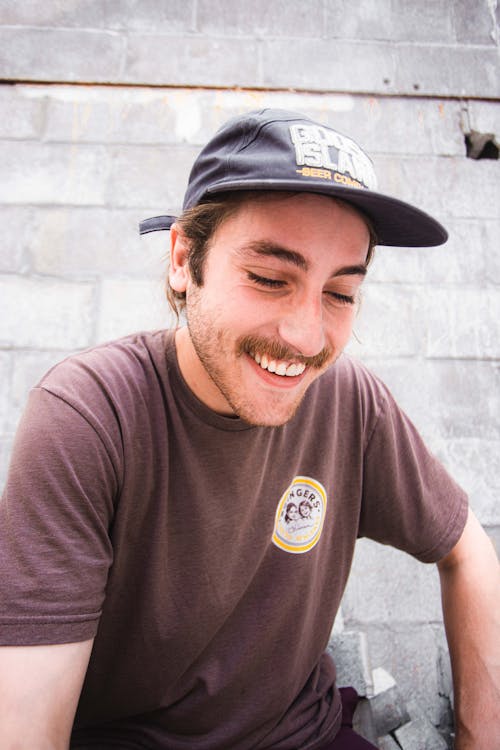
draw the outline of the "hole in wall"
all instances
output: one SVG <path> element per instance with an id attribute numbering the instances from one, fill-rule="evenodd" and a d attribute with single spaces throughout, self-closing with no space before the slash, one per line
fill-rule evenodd
<path id="1" fill-rule="evenodd" d="M 484 159 L 488 159 L 499 160 L 499 147 L 493 134 L 485 134 L 474 131 L 465 134 L 466 156 L 475 160 Z"/>

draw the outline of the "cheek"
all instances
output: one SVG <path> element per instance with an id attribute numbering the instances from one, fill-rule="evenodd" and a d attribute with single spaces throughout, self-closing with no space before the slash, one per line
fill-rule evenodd
<path id="1" fill-rule="evenodd" d="M 342 347 L 349 341 L 353 330 L 357 312 L 357 308 L 349 307 L 328 317 L 327 332 L 327 337 L 334 343 L 335 348 Z"/>
<path id="2" fill-rule="evenodd" d="M 344 317 L 343 324 L 343 329 L 348 337 L 350 336 L 355 322 L 357 312 L 357 308 L 353 308 L 348 311 Z"/>
<path id="3" fill-rule="evenodd" d="M 255 289 L 251 288 L 246 285 L 240 285 L 231 291 L 227 298 L 227 303 L 228 315 L 233 315 L 233 321 L 235 325 L 240 325 L 244 326 L 246 322 L 251 322 L 255 325 L 259 325 L 267 323 L 275 322 L 284 314 L 282 309 L 277 303 L 277 301 L 262 295 L 257 295 Z"/>

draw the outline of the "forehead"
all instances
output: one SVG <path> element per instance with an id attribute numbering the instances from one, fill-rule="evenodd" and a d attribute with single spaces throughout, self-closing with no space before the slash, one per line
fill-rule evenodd
<path id="1" fill-rule="evenodd" d="M 360 262 L 365 261 L 370 242 L 370 229 L 367 221 L 360 212 L 348 204 L 328 196 L 311 193 L 277 193 L 258 194 L 242 202 L 219 227 L 212 238 L 211 246 L 224 246 L 235 252 L 247 252 L 257 240 L 265 240 L 299 252 L 312 261 L 337 257 L 341 260 Z"/>

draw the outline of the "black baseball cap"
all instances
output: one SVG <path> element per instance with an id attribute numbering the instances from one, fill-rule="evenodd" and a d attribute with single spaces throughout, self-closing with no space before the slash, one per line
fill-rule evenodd
<path id="1" fill-rule="evenodd" d="M 203 149 L 195 161 L 190 174 L 183 205 L 184 210 L 208 201 L 217 194 L 245 190 L 268 190 L 318 193 L 337 197 L 354 206 L 372 222 L 378 245 L 416 247 L 435 246 L 445 243 L 449 235 L 441 224 L 425 212 L 396 198 L 377 192 L 377 183 L 372 161 L 355 141 L 333 129 L 298 113 L 279 109 L 263 109 L 236 116 L 225 123 Z M 157 216 L 140 222 L 140 233 L 170 229 L 176 216 Z"/>

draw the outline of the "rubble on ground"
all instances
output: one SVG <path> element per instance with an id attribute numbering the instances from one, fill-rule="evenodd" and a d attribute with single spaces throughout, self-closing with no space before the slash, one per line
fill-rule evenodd
<path id="1" fill-rule="evenodd" d="M 327 649 L 334 659 L 337 670 L 337 686 L 342 687 L 353 686 L 360 698 L 354 717 L 354 730 L 381 750 L 450 750 L 451 746 L 447 740 L 429 720 L 415 700 L 406 701 L 393 677 L 382 667 L 372 669 L 369 657 L 367 638 L 364 633 L 353 630 L 345 630 L 340 616 L 336 623 Z"/>

